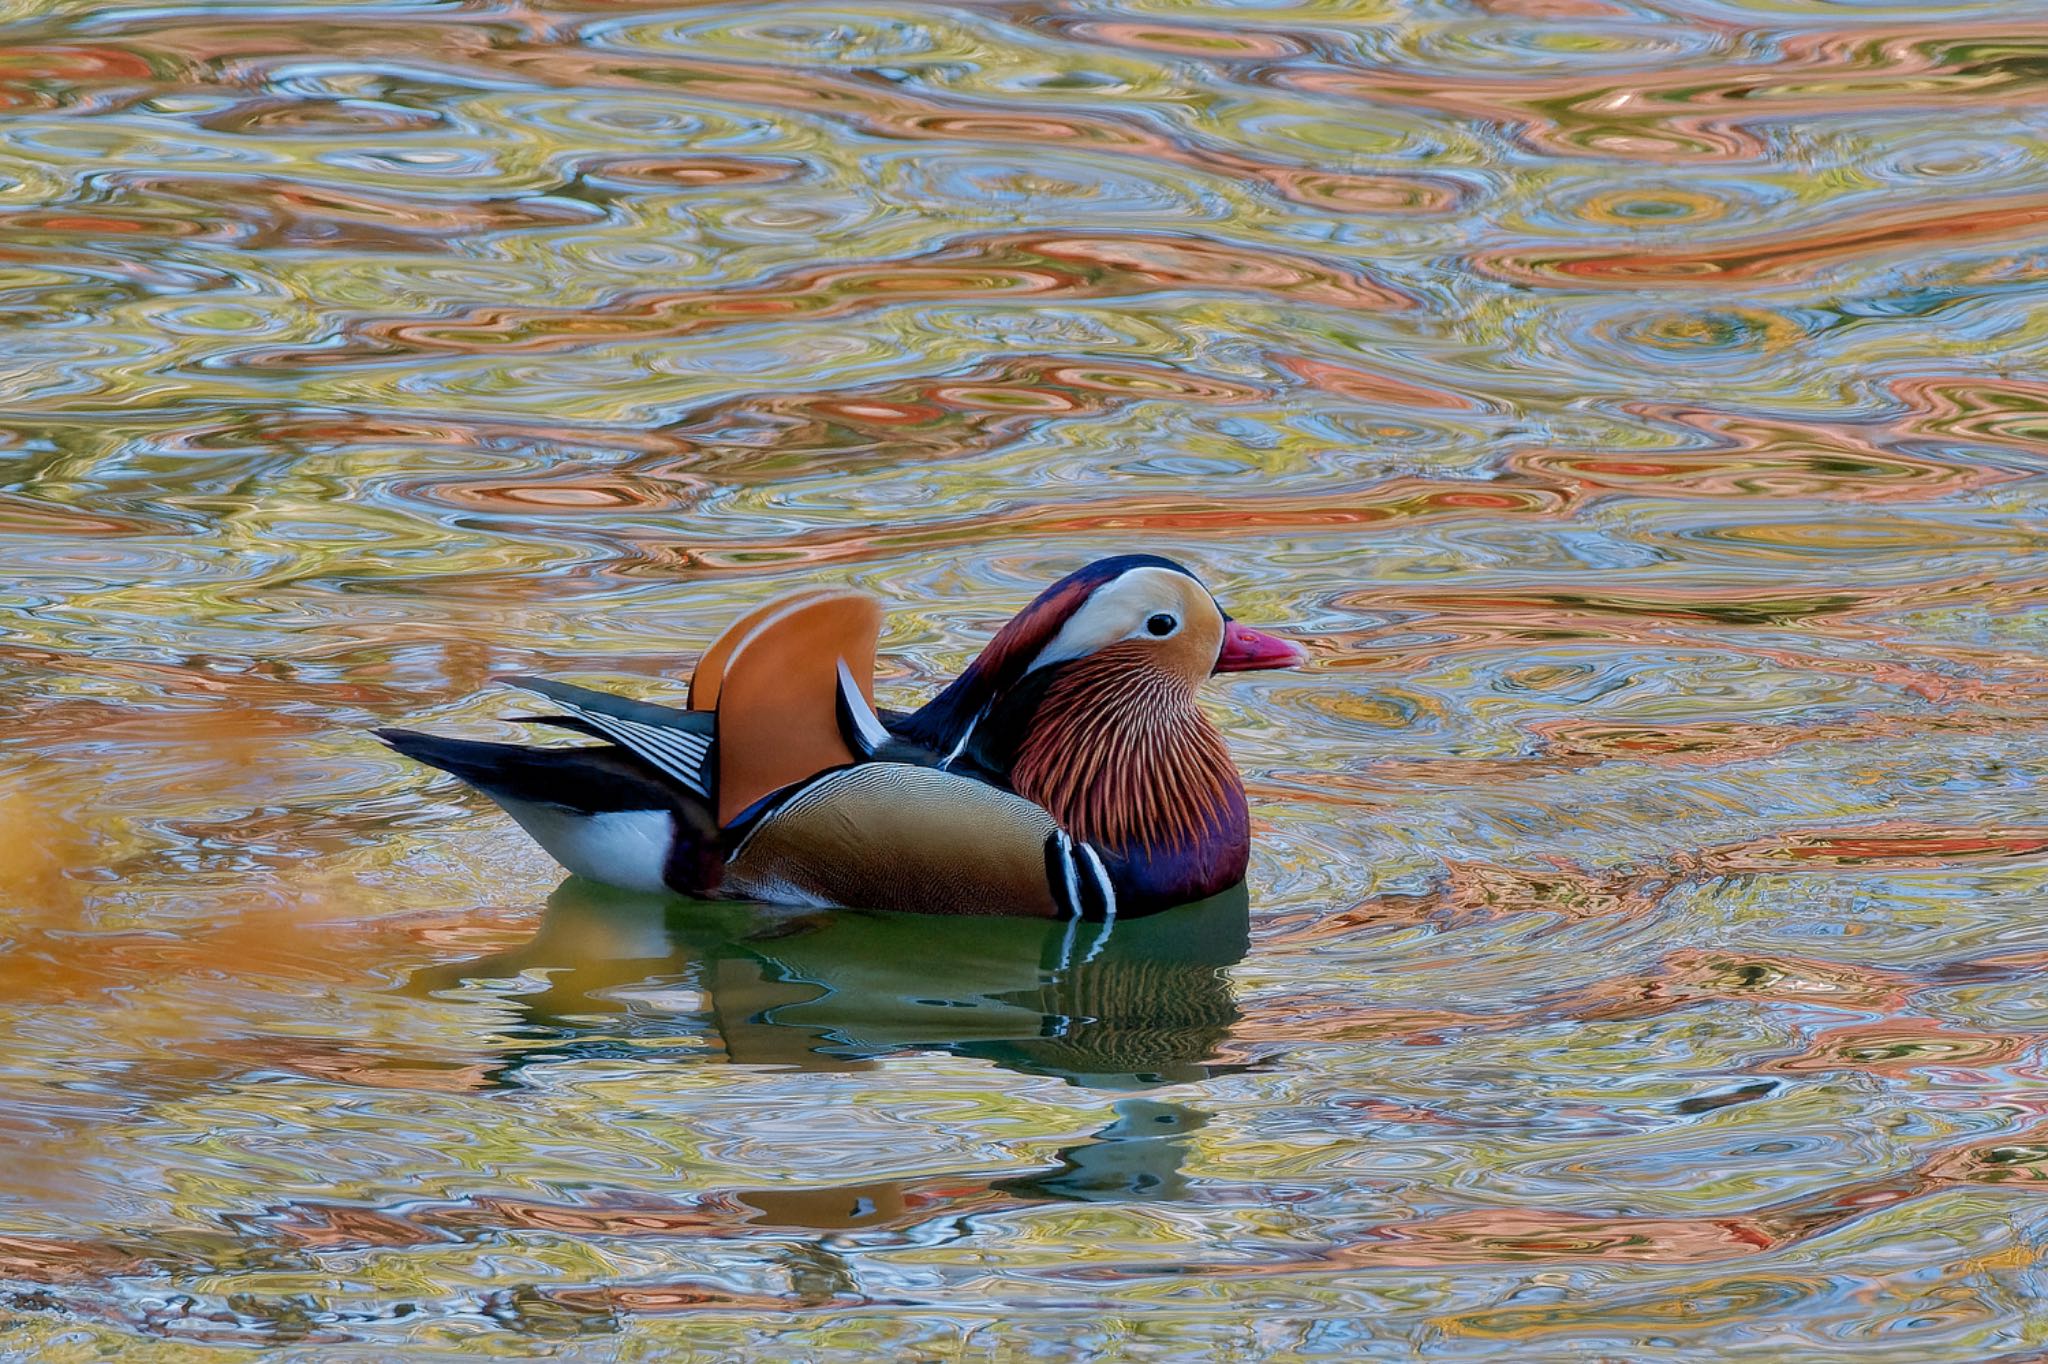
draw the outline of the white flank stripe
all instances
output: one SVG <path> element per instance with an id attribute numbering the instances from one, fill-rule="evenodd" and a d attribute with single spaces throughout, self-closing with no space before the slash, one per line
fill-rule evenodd
<path id="1" fill-rule="evenodd" d="M 1064 830 L 1057 833 L 1061 854 L 1061 864 L 1063 872 L 1068 905 L 1073 918 L 1079 920 L 1082 914 L 1073 841 Z"/>
<path id="2" fill-rule="evenodd" d="M 1083 842 L 1078 845 L 1080 851 L 1087 858 L 1094 878 L 1102 893 L 1105 908 L 1103 922 L 1107 924 L 1114 921 L 1116 913 L 1116 897 L 1106 868 L 1092 846 Z"/>

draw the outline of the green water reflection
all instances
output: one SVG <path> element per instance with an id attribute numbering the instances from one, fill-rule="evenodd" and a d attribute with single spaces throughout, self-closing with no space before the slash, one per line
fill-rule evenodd
<path id="1" fill-rule="evenodd" d="M 607 1054 L 649 1056 L 666 1033 L 714 1034 L 724 1059 L 734 1064 L 844 1071 L 899 1052 L 932 1049 L 1108 1090 L 1198 1082 L 1217 1072 L 1212 1056 L 1239 1017 L 1226 973 L 1248 949 L 1249 902 L 1243 887 L 1163 915 L 1107 925 L 1009 920 L 965 921 L 870 913 L 804 912 L 634 896 L 572 878 L 551 896 L 534 939 L 512 950 L 421 970 L 406 988 L 426 994 L 472 979 L 522 982 L 493 993 L 519 1006 L 523 1043 L 499 1074 L 511 1081 L 523 1066 Z M 670 1012 L 662 1002 L 681 994 L 693 1007 Z M 689 1063 L 698 1053 L 684 1048 L 677 1063 Z"/>

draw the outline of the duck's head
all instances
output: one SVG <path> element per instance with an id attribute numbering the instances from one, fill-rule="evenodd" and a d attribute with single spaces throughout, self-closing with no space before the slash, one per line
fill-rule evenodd
<path id="1" fill-rule="evenodd" d="M 1068 831 L 1127 863 L 1156 863 L 1163 877 L 1160 895 L 1212 893 L 1242 874 L 1248 834 L 1241 783 L 1216 732 L 1194 702 L 1195 689 L 1212 673 L 1289 667 L 1305 660 L 1300 646 L 1233 622 L 1192 572 L 1159 556 L 1131 555 L 1098 561 L 1059 580 L 1002 629 L 961 677 L 910 720 L 904 730 L 953 765 L 981 772 L 1046 807 Z"/>
<path id="2" fill-rule="evenodd" d="M 997 658 L 1009 662 L 1028 655 L 1022 675 L 1068 663 L 1111 656 L 1129 668 L 1151 670 L 1192 684 L 1213 673 L 1292 667 L 1306 657 L 1301 646 L 1232 621 L 1194 574 L 1170 560 L 1150 555 L 1104 559 L 1061 580 L 1009 624 L 984 654 L 985 659 L 1012 638 Z"/>
<path id="3" fill-rule="evenodd" d="M 1293 667 L 1306 660 L 1300 645 L 1245 626 L 1227 616 L 1201 581 L 1183 565 L 1157 555 L 1124 555 L 1098 560 L 1061 578 L 1010 620 L 954 683 L 917 713 L 907 728 L 913 736 L 944 754 L 968 741 L 978 724 L 1025 692 L 1041 695 L 1055 674 L 1083 665 L 1106 681 L 1113 675 L 1170 681 L 1190 689 L 1211 674 Z"/>

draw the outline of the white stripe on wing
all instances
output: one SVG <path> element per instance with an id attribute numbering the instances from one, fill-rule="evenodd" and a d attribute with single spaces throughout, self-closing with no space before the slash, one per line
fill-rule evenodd
<path id="1" fill-rule="evenodd" d="M 574 711 L 602 733 L 699 796 L 708 798 L 709 792 L 703 771 L 703 761 L 711 746 L 709 737 L 605 715 L 571 706 Z"/>
<path id="2" fill-rule="evenodd" d="M 857 737 L 866 755 L 871 756 L 890 741 L 891 736 L 857 684 L 846 661 L 842 658 L 837 663 L 838 685 L 841 699 L 852 719 Z"/>

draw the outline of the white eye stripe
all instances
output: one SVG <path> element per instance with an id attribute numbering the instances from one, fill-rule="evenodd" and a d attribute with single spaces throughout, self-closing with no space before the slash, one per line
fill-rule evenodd
<path id="1" fill-rule="evenodd" d="M 1201 591 L 1185 574 L 1149 565 L 1133 569 L 1101 587 L 1069 617 L 1050 643 L 1035 657 L 1028 671 L 1084 657 L 1107 645 L 1124 640 L 1169 638 L 1184 627 L 1189 608 L 1189 590 Z M 1176 626 L 1166 635 L 1152 635 L 1146 627 L 1154 615 L 1172 616 Z"/>

